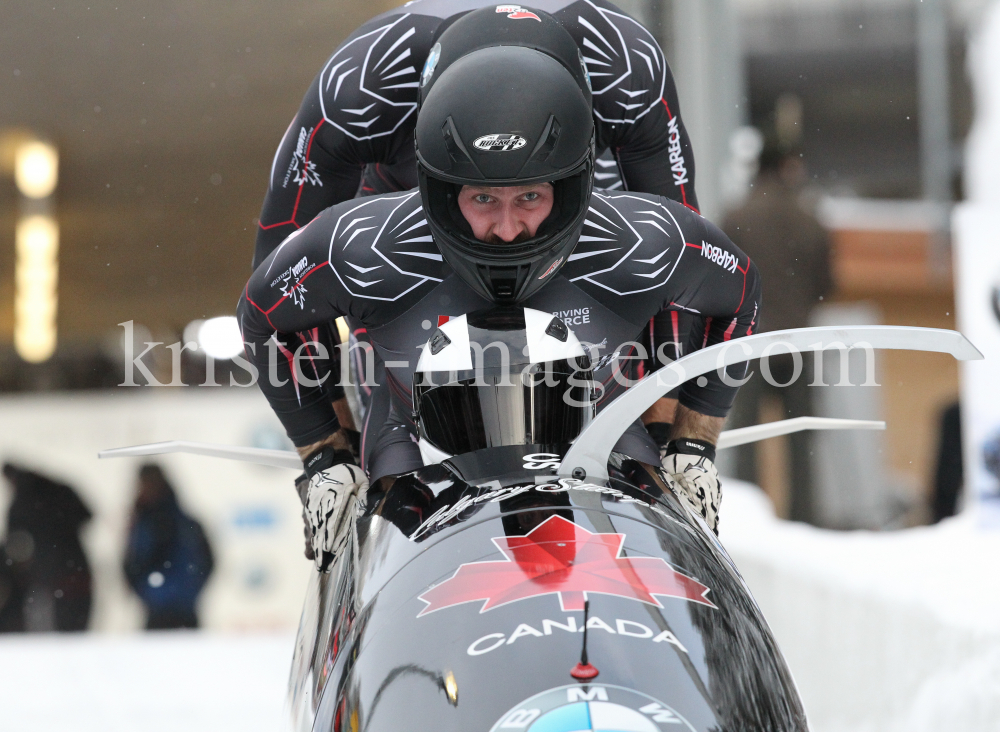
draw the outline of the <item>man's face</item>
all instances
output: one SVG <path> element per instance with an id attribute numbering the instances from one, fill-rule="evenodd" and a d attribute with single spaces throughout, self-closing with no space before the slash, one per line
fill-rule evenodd
<path id="1" fill-rule="evenodd" d="M 549 182 L 526 186 L 498 187 L 463 186 L 459 194 L 459 207 L 478 240 L 492 244 L 517 243 L 535 236 L 538 228 L 551 212 L 553 205 L 553 186 Z"/>

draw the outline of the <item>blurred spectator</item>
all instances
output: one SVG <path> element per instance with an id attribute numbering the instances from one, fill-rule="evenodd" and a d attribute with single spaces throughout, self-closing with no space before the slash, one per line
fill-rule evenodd
<path id="1" fill-rule="evenodd" d="M 139 470 L 137 494 L 133 508 L 124 564 L 124 570 L 129 583 L 147 609 L 146 629 L 198 628 L 199 624 L 196 609 L 196 601 L 214 567 L 214 561 L 210 545 L 200 523 L 184 512 L 180 506 L 174 490 L 157 464 L 145 464 Z"/>
<path id="2" fill-rule="evenodd" d="M 7 632 L 18 632 L 23 630 L 23 605 L 24 597 L 12 567 L 13 561 L 7 555 L 5 547 L 0 546 L 0 633 Z"/>
<path id="3" fill-rule="evenodd" d="M 817 219 L 800 205 L 800 189 L 805 177 L 805 165 L 794 148 L 781 143 L 780 136 L 766 142 L 760 158 L 759 172 L 747 202 L 727 216 L 721 228 L 756 264 L 762 278 L 763 300 L 760 332 L 809 326 L 811 309 L 832 289 L 828 235 Z M 802 354 L 802 371 L 798 379 L 784 387 L 777 387 L 765 381 L 758 366 L 753 376 L 740 390 L 730 416 L 730 428 L 758 424 L 762 400 L 775 399 L 780 402 L 783 419 L 811 414 L 810 394 L 807 386 L 812 376 L 812 354 Z M 789 517 L 795 520 L 816 522 L 812 485 L 810 437 L 808 431 L 790 435 L 790 480 Z M 736 477 L 759 484 L 755 445 L 737 447 Z M 788 354 L 773 356 L 768 360 L 773 383 L 786 384 L 793 379 L 793 358 Z"/>
<path id="4" fill-rule="evenodd" d="M 957 401 L 944 409 L 941 415 L 939 429 L 939 445 L 932 502 L 932 523 L 938 522 L 945 518 L 955 515 L 963 481 L 963 462 L 960 406 Z"/>
<path id="5" fill-rule="evenodd" d="M 0 556 L 4 565 L 0 575 L 0 630 L 9 632 L 38 631 L 81 631 L 86 629 L 91 609 L 92 580 L 89 565 L 79 538 L 80 527 L 92 518 L 92 514 L 71 487 L 5 462 L 2 470 L 14 493 L 7 515 L 6 543 Z"/>

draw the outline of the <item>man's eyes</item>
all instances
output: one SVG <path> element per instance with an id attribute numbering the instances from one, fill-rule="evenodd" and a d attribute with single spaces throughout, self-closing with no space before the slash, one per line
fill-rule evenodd
<path id="1" fill-rule="evenodd" d="M 482 193 L 474 196 L 473 199 L 476 203 L 483 204 L 487 204 L 494 203 L 496 199 L 488 194 Z M 540 198 L 540 194 L 536 192 L 526 192 L 520 196 L 520 200 L 527 202 L 532 202 Z"/>

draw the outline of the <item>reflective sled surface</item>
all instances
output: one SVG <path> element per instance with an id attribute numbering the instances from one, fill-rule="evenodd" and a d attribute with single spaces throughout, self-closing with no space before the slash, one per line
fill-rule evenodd
<path id="1" fill-rule="evenodd" d="M 608 483 L 561 479 L 554 474 L 566 446 L 527 445 L 479 450 L 398 478 L 383 493 L 373 489 L 350 545 L 328 574 L 315 574 L 307 597 L 295 651 L 289 694 L 294 729 L 322 732 L 522 731 L 529 732 L 708 730 L 806 730 L 804 712 L 788 670 L 763 617 L 729 557 L 705 524 L 685 510 L 651 467 L 614 455 Z M 589 660 L 600 675 L 582 682 L 569 674 L 580 660 L 585 635 Z M 587 632 L 583 633 L 585 601 L 589 601 Z"/>

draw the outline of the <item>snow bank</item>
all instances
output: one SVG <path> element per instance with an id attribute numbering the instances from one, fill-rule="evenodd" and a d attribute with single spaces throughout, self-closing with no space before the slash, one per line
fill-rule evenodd
<path id="1" fill-rule="evenodd" d="M 92 732 L 217 732 L 228 729 L 243 732 L 272 732 L 282 727 L 284 699 L 294 642 L 294 635 L 232 636 L 180 631 L 115 636 L 110 634 L 9 636 L 0 637 L 0 730 L 16 730 Z"/>
<path id="2" fill-rule="evenodd" d="M 1000 573 L 995 566 L 1000 556 L 1000 533 L 977 530 L 976 516 L 965 516 L 936 526 L 895 532 L 831 532 L 776 519 L 765 496 L 753 486 L 727 478 L 720 536 L 764 611 L 799 686 L 813 732 L 917 732 L 946 729 L 950 732 L 1000 731 Z"/>
<path id="3" fill-rule="evenodd" d="M 974 515 L 933 527 L 888 533 L 832 532 L 777 520 L 763 494 L 753 486 L 726 479 L 721 538 L 741 570 L 776 635 L 802 693 L 813 732 L 963 732 L 1000 731 L 1000 574 L 995 566 L 1000 554 L 1000 533 L 979 531 Z M 205 631 L 133 634 L 0 636 L 0 729 L 79 732 L 268 731 L 282 728 L 285 690 L 294 642 L 293 635 L 224 635 Z"/>

